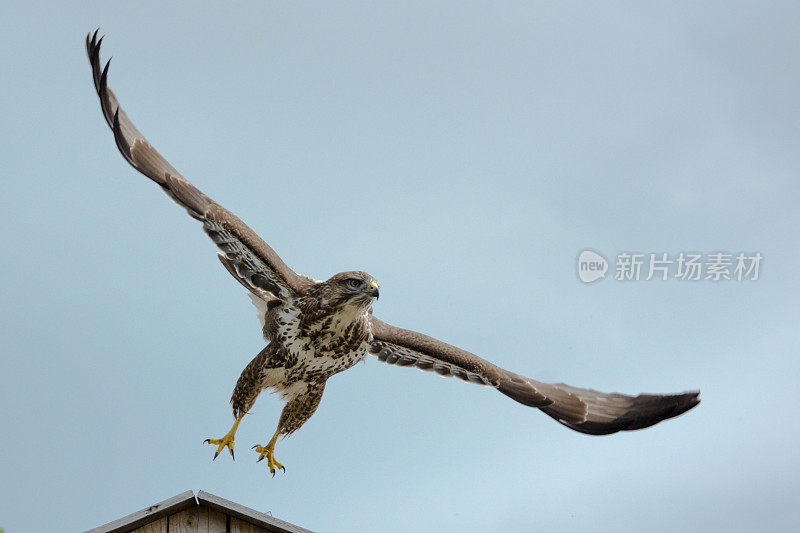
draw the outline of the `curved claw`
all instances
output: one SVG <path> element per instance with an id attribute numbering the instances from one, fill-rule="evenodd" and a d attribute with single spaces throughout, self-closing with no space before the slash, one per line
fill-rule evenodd
<path id="1" fill-rule="evenodd" d="M 256 462 L 259 462 L 266 458 L 268 462 L 269 471 L 273 477 L 275 476 L 277 469 L 281 469 L 285 473 L 287 469 L 276 460 L 274 456 L 274 450 L 272 445 L 264 446 L 257 445 L 253 447 L 260 455 Z"/>
<path id="2" fill-rule="evenodd" d="M 229 434 L 219 439 L 209 439 L 203 440 L 204 444 L 208 443 L 209 444 L 219 446 L 215 452 L 212 460 L 216 460 L 224 448 L 228 448 L 229 451 L 233 459 L 235 460 L 234 449 L 234 438 Z"/>

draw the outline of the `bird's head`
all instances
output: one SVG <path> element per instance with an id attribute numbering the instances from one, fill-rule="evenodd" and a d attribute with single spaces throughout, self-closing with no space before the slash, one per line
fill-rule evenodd
<path id="1" fill-rule="evenodd" d="M 376 279 L 366 272 L 358 271 L 340 272 L 323 283 L 327 286 L 325 297 L 331 303 L 351 307 L 356 307 L 360 309 L 367 309 L 379 296 L 379 285 Z"/>

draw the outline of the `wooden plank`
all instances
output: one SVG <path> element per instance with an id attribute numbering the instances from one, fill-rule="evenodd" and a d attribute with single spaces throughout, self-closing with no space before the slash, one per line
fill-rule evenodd
<path id="1" fill-rule="evenodd" d="M 229 515 L 233 518 L 237 518 L 250 524 L 259 526 L 269 532 L 274 533 L 314 533 L 309 530 L 278 519 L 264 513 L 259 512 L 241 505 L 201 490 L 197 495 L 197 499 L 200 505 L 205 505 Z"/>
<path id="2" fill-rule="evenodd" d="M 199 516 L 198 511 L 199 507 L 193 507 L 169 516 L 168 519 L 168 529 L 169 533 L 198 533 L 199 529 Z"/>
<path id="3" fill-rule="evenodd" d="M 133 531 L 139 527 L 190 507 L 197 506 L 197 502 L 192 491 L 187 491 L 151 506 L 147 508 L 87 531 L 86 533 L 125 533 Z"/>
<path id="4" fill-rule="evenodd" d="M 198 508 L 207 511 L 208 521 L 208 529 L 207 533 L 229 533 L 227 527 L 227 522 L 228 518 L 226 514 L 218 510 L 208 507 L 202 506 Z"/>
<path id="5" fill-rule="evenodd" d="M 197 506 L 198 522 L 197 533 L 208 533 L 208 508 L 204 506 Z"/>
<path id="6" fill-rule="evenodd" d="M 133 529 L 134 533 L 168 533 L 168 517 L 164 517 L 154 522 L 149 523 L 134 530 Z"/>
<path id="7" fill-rule="evenodd" d="M 244 521 L 234 517 L 231 517 L 230 526 L 230 533 L 263 533 L 269 531 L 263 528 Z"/>
<path id="8" fill-rule="evenodd" d="M 221 512 L 203 505 L 200 505 L 196 508 L 198 517 L 198 524 L 197 533 L 229 533 L 227 529 L 227 515 Z M 167 533 L 172 533 L 172 529 Z"/>

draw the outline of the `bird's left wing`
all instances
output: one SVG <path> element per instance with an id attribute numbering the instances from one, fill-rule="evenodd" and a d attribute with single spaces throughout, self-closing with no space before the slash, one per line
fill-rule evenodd
<path id="1" fill-rule="evenodd" d="M 125 160 L 137 170 L 158 184 L 173 200 L 186 209 L 190 216 L 202 222 L 205 231 L 224 254 L 223 264 L 238 280 L 255 294 L 265 296 L 264 291 L 282 299 L 290 298 L 313 283 L 311 279 L 298 274 L 285 264 L 274 250 L 240 219 L 205 195 L 180 174 L 166 159 L 153 148 L 120 107 L 116 97 L 107 84 L 107 79 L 110 59 L 103 68 L 100 62 L 100 49 L 103 38 L 96 31 L 86 36 L 86 48 L 92 70 L 94 83 L 105 120 L 113 132 L 117 147 Z"/>
<path id="2" fill-rule="evenodd" d="M 500 368 L 472 353 L 423 334 L 393 326 L 370 314 L 373 340 L 368 350 L 381 361 L 391 365 L 404 366 L 412 366 L 425 371 L 432 371 L 442 376 L 454 376 L 468 382 L 480 385 L 497 386 L 504 371 Z"/>
<path id="3" fill-rule="evenodd" d="M 642 394 L 633 396 L 617 393 L 604 393 L 593 390 L 574 387 L 561 383 L 543 383 L 503 369 L 467 351 L 420 333 L 392 326 L 370 315 L 373 338 L 368 351 L 384 363 L 401 366 L 411 366 L 445 376 L 455 376 L 467 382 L 491 386 L 520 403 L 537 408 L 567 427 L 586 434 L 599 435 L 644 428 L 687 411 L 699 403 L 699 391 L 671 394 Z"/>

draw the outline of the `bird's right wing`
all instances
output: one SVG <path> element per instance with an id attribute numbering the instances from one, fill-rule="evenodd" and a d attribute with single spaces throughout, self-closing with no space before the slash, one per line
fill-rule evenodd
<path id="1" fill-rule="evenodd" d="M 391 365 L 416 367 L 422 370 L 433 371 L 442 376 L 455 376 L 467 382 L 491 386 L 520 403 L 537 408 L 567 427 L 586 434 L 599 435 L 645 428 L 689 410 L 700 402 L 697 391 L 674 394 L 643 394 L 633 396 L 617 393 L 606 393 L 574 387 L 561 383 L 544 383 L 507 371 L 472 353 L 421 333 L 396 327 L 370 316 L 373 340 L 368 351 L 381 361 Z"/>
<path id="2" fill-rule="evenodd" d="M 240 219 L 205 195 L 180 174 L 143 136 L 121 108 L 114 94 L 106 84 L 110 59 L 102 69 L 99 56 L 102 40 L 96 31 L 86 36 L 86 48 L 92 70 L 94 83 L 105 120 L 113 132 L 117 147 L 125 160 L 137 170 L 158 184 L 173 200 L 186 209 L 190 216 L 202 222 L 204 230 L 222 252 L 226 260 L 222 263 L 241 282 L 255 294 L 266 292 L 284 300 L 292 297 L 315 282 L 311 279 L 297 274 L 281 260 L 277 253 Z"/>

